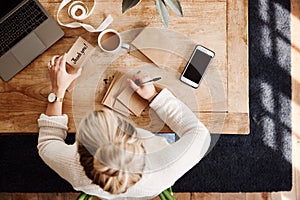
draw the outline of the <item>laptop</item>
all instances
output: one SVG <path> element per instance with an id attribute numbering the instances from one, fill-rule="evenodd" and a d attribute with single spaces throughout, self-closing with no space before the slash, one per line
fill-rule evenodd
<path id="1" fill-rule="evenodd" d="M 0 75 L 3 80 L 8 81 L 29 64 L 64 35 L 64 33 L 58 25 L 37 0 L 0 0 Z"/>

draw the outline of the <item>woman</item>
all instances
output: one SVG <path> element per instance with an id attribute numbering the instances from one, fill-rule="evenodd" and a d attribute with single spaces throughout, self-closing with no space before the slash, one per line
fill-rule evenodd
<path id="1" fill-rule="evenodd" d="M 109 109 L 92 112 L 82 120 L 76 134 L 76 142 L 72 145 L 67 145 L 64 141 L 67 134 L 68 117 L 62 111 L 63 98 L 68 87 L 81 73 L 81 69 L 74 74 L 66 73 L 66 55 L 53 57 L 48 65 L 53 94 L 49 96 L 49 101 L 45 114 L 41 114 L 38 120 L 39 128 L 38 151 L 44 162 L 72 185 L 74 189 L 104 199 L 151 199 L 174 184 L 177 180 L 202 159 L 210 144 L 210 135 L 208 131 L 187 106 L 175 97 L 168 89 L 164 89 L 158 93 L 151 82 L 140 86 L 134 83 L 142 82 L 148 79 L 147 77 L 142 78 L 138 76 L 128 80 L 129 86 L 141 97 L 149 101 L 149 105 L 156 113 L 180 138 L 176 143 L 168 144 L 164 138 L 157 136 L 146 130 L 134 127 L 132 124 Z"/>

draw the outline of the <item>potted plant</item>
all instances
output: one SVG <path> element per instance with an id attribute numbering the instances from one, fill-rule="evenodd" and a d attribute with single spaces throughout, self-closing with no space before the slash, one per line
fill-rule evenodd
<path id="1" fill-rule="evenodd" d="M 165 26 L 168 27 L 168 23 L 169 15 L 168 8 L 169 8 L 175 13 L 179 16 L 183 17 L 183 14 L 181 6 L 179 0 L 155 0 L 156 7 L 158 14 L 159 14 L 162 21 Z M 124 13 L 129 9 L 137 5 L 141 0 L 123 0 L 122 3 L 122 13 Z"/>

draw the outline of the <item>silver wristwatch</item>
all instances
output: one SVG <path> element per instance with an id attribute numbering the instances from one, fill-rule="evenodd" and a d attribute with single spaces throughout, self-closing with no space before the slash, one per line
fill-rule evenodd
<path id="1" fill-rule="evenodd" d="M 58 102 L 63 102 L 63 98 L 61 98 L 57 97 L 55 93 L 51 92 L 48 96 L 48 102 L 53 103 L 57 101 Z"/>

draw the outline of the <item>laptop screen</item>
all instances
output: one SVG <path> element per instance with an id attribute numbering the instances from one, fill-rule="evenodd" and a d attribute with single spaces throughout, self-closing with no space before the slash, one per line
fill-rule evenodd
<path id="1" fill-rule="evenodd" d="M 10 12 L 12 10 L 20 3 L 25 0 L 0 0 L 0 19 Z"/>

